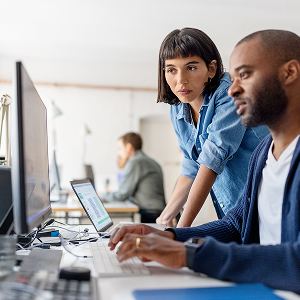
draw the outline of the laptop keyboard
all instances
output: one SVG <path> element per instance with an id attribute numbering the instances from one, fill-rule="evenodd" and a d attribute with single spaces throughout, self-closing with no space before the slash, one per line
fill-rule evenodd
<path id="1" fill-rule="evenodd" d="M 114 251 L 110 251 L 109 247 L 104 243 L 98 242 L 90 243 L 90 248 L 93 256 L 93 260 L 95 269 L 99 276 L 121 276 L 144 275 L 149 275 L 150 273 L 146 266 L 136 257 L 132 258 L 120 263 L 117 259 L 116 253 Z"/>

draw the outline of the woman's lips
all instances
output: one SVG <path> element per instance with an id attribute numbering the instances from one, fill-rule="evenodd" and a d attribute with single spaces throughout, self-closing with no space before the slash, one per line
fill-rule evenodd
<path id="1" fill-rule="evenodd" d="M 191 91 L 192 90 L 181 89 L 179 91 L 178 89 L 178 94 L 182 95 L 186 95 L 190 93 Z"/>

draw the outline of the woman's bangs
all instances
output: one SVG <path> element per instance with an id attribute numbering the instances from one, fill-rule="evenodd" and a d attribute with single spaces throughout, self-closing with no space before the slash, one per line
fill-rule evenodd
<path id="1" fill-rule="evenodd" d="M 173 59 L 181 57 L 185 58 L 191 56 L 199 56 L 197 46 L 191 39 L 191 38 L 187 36 L 183 36 L 178 40 L 174 40 L 166 45 L 163 51 L 162 56 L 163 61 L 170 59 Z"/>

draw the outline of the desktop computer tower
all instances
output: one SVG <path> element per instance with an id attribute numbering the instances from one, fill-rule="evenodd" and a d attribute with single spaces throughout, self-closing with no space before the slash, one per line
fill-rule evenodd
<path id="1" fill-rule="evenodd" d="M 0 234 L 3 234 L 10 233 L 12 229 L 13 225 L 13 209 L 12 198 L 11 175 L 11 167 L 7 166 L 0 166 Z"/>

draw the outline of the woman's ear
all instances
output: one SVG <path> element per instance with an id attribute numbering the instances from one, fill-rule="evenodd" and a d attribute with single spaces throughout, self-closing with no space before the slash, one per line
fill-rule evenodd
<path id="1" fill-rule="evenodd" d="M 215 76 L 217 69 L 217 64 L 216 60 L 212 60 L 208 67 L 209 77 L 212 78 Z"/>

